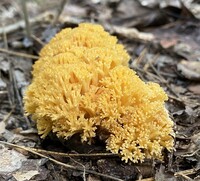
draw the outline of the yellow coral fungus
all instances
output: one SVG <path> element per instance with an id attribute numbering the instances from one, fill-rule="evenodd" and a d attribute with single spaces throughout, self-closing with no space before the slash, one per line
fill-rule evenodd
<path id="1" fill-rule="evenodd" d="M 107 71 L 107 72 L 114 67 L 118 65 L 128 65 L 129 56 L 128 55 L 125 51 L 120 53 L 120 54 L 114 50 L 109 49 L 105 47 L 95 47 L 91 48 L 83 47 L 73 47 L 75 48 L 71 49 L 64 53 L 61 53 L 51 57 L 45 56 L 43 56 L 35 63 L 33 73 L 34 76 L 41 72 L 49 66 L 55 66 L 59 64 L 66 64 L 82 62 L 89 64 L 94 67 L 100 67 L 101 65 L 101 69 L 103 72 Z M 115 44 L 112 46 L 116 46 Z"/>
<path id="2" fill-rule="evenodd" d="M 98 47 L 102 48 L 103 47 L 114 51 L 117 52 L 118 56 L 120 56 L 125 59 L 126 62 L 128 56 L 122 45 L 118 44 L 117 43 L 117 38 L 113 36 L 110 36 L 109 33 L 105 32 L 103 28 L 99 25 L 95 25 L 91 26 L 91 24 L 85 23 L 82 24 L 80 24 L 78 28 L 70 29 L 65 29 L 63 30 L 58 34 L 44 47 L 40 53 L 40 56 L 54 56 L 58 54 L 67 52 L 75 47 L 82 47 L 91 48 Z"/>
<path id="3" fill-rule="evenodd" d="M 34 66 L 33 74 L 34 78 L 32 83 L 27 89 L 24 97 L 25 111 L 30 114 L 37 124 L 38 132 L 43 138 L 47 136 L 50 131 L 54 132 L 59 137 L 67 139 L 73 135 L 78 133 L 83 141 L 90 142 L 93 138 L 97 136 L 97 129 L 103 130 L 109 133 L 106 143 L 106 148 L 112 152 L 117 153 L 122 156 L 122 160 L 126 162 L 130 160 L 134 162 L 142 161 L 146 158 L 162 158 L 162 151 L 165 147 L 170 151 L 173 147 L 173 139 L 171 135 L 173 132 L 173 123 L 170 119 L 163 103 L 167 100 L 167 96 L 161 87 L 155 83 L 145 83 L 138 77 L 134 71 L 128 68 L 127 64 L 129 57 L 122 45 L 117 44 L 117 39 L 105 32 L 101 26 L 83 23 L 78 28 L 72 29 L 66 29 L 57 34 L 41 51 L 41 56 Z"/>
<path id="4" fill-rule="evenodd" d="M 34 69 L 33 75 L 37 74 L 39 67 L 40 71 L 43 67 L 47 67 L 43 63 L 47 61 L 52 61 L 51 58 L 56 63 L 67 63 L 78 60 L 78 61 L 82 61 L 90 63 L 98 62 L 102 60 L 101 62 L 110 61 L 111 67 L 120 64 L 118 63 L 128 66 L 129 56 L 122 45 L 117 43 L 117 38 L 104 31 L 104 29 L 99 25 L 92 25 L 88 23 L 83 23 L 78 26 L 80 27 L 74 29 L 68 28 L 63 30 L 59 33 L 41 50 L 40 54 L 41 58 L 37 62 Z M 56 58 L 53 57 L 56 56 Z"/>

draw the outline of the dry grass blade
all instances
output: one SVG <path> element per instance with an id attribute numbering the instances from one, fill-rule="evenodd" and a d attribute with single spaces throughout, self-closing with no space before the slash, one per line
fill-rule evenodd
<path id="1" fill-rule="evenodd" d="M 22 12 L 23 10 L 25 25 L 26 33 L 28 38 L 32 37 L 31 36 L 31 30 L 29 20 L 27 9 L 26 2 L 27 1 L 21 0 Z"/>
<path id="2" fill-rule="evenodd" d="M 55 155 L 65 157 L 107 157 L 118 156 L 118 154 L 108 153 L 98 153 L 82 154 L 74 154 L 62 153 L 58 152 L 50 151 L 39 149 L 30 148 L 33 150 L 40 153 L 51 155 Z"/>
<path id="3" fill-rule="evenodd" d="M 33 150 L 32 149 L 32 148 L 21 146 L 14 144 L 2 141 L 0 141 L 0 144 L 2 144 L 12 147 L 12 148 L 16 148 L 24 150 L 36 155 L 41 156 L 39 157 L 45 158 L 63 167 L 70 169 L 81 171 L 92 174 L 97 175 L 101 177 L 108 178 L 106 179 L 111 179 L 115 181 L 124 181 L 121 179 L 117 178 L 113 176 L 108 175 L 100 173 L 90 170 L 89 170 L 82 168 L 74 166 L 58 161 L 57 160 L 42 154 L 37 152 Z"/>
<path id="4" fill-rule="evenodd" d="M 28 54 L 16 52 L 1 48 L 0 47 L 0 52 L 3 52 L 8 54 L 22 57 L 27 58 L 36 59 L 36 60 L 40 58 L 37 56 Z"/>
<path id="5" fill-rule="evenodd" d="M 3 27 L 3 36 L 4 46 L 7 50 L 8 48 L 8 43 L 7 38 L 7 34 L 4 30 L 4 25 Z"/>
<path id="6" fill-rule="evenodd" d="M 12 110 L 4 117 L 2 121 L 4 122 L 8 122 L 7 121 L 12 114 L 14 110 L 12 107 Z"/>
<path id="7" fill-rule="evenodd" d="M 55 17 L 54 18 L 53 23 L 52 21 L 52 26 L 54 26 L 57 22 L 59 18 L 59 17 L 63 10 L 65 5 L 67 2 L 67 0 L 62 0 L 58 8 L 57 9 L 57 13 Z"/>
<path id="8" fill-rule="evenodd" d="M 44 46 L 45 44 L 46 43 L 42 42 L 42 40 L 41 40 L 37 37 L 35 35 L 31 34 L 31 38 L 32 38 L 41 45 Z"/>
<path id="9" fill-rule="evenodd" d="M 151 178 L 147 178 L 138 180 L 136 181 L 154 181 L 154 178 L 152 176 Z"/>

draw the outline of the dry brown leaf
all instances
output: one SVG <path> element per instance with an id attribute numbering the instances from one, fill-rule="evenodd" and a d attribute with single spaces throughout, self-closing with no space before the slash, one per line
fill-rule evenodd
<path id="1" fill-rule="evenodd" d="M 196 94 L 200 95 L 200 84 L 195 84 L 197 85 L 192 85 L 188 86 L 188 90 L 189 90 L 195 94 Z"/>
<path id="2" fill-rule="evenodd" d="M 180 62 L 177 66 L 178 71 L 182 74 L 181 75 L 190 80 L 193 80 L 200 81 L 200 62 L 194 61 L 186 61 L 184 60 Z"/>
<path id="3" fill-rule="evenodd" d="M 164 48 L 166 49 L 172 47 L 177 44 L 178 40 L 176 39 L 164 39 L 160 41 L 160 45 Z"/>
<path id="4" fill-rule="evenodd" d="M 100 181 L 100 179 L 96 177 L 89 175 L 87 179 L 87 181 Z"/>
<path id="5" fill-rule="evenodd" d="M 14 150 L 11 150 L 7 148 L 3 148 L 1 149 L 0 150 L 0 175 L 9 174 L 15 171 L 20 168 L 21 168 L 22 164 L 22 162 L 26 160 L 26 157 L 18 152 Z"/>
<path id="6" fill-rule="evenodd" d="M 18 181 L 24 181 L 29 180 L 34 176 L 39 174 L 40 173 L 36 170 L 29 170 L 31 171 L 23 172 L 19 171 L 14 174 L 13 173 L 14 178 Z"/>

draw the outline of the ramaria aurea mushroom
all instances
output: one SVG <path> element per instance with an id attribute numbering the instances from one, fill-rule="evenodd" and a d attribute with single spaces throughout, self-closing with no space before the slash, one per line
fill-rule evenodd
<path id="1" fill-rule="evenodd" d="M 54 37 L 41 51 L 40 58 L 33 67 L 33 80 L 31 84 L 27 89 L 24 98 L 25 110 L 28 115 L 32 115 L 37 124 L 38 133 L 44 138 L 52 131 L 58 136 L 67 140 L 74 134 L 80 134 L 81 140 L 89 143 L 97 136 L 97 129 L 104 130 L 110 134 L 105 142 L 107 150 L 120 155 L 126 163 L 129 159 L 133 162 L 143 161 L 146 158 L 153 158 L 162 159 L 162 150 L 165 148 L 169 150 L 173 149 L 173 123 L 166 110 L 164 103 L 167 99 L 167 95 L 159 85 L 155 83 L 145 83 L 138 77 L 134 71 L 128 68 L 128 64 L 129 56 L 122 45 L 118 44 L 116 38 L 105 32 L 101 26 L 87 23 L 84 23 L 73 29 L 68 28 L 63 30 Z"/>

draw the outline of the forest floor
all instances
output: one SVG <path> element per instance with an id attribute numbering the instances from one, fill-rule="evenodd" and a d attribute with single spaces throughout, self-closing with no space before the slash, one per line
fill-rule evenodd
<path id="1" fill-rule="evenodd" d="M 196 0 L 188 0 L 183 3 L 179 1 L 162 1 L 154 0 L 150 1 L 140 0 L 136 1 L 128 0 L 75 0 L 67 1 L 61 0 L 27 1 L 27 2 L 11 0 L 1 0 L 0 5 L 0 18 L 1 22 L 0 33 L 0 180 L 19 181 L 33 180 L 37 181 L 46 180 L 53 181 L 82 180 L 87 181 L 114 180 L 121 180 L 132 181 L 136 180 L 149 181 L 183 181 L 200 180 L 200 53 L 200 2 Z M 163 89 L 167 92 L 169 99 L 165 105 L 174 123 L 175 142 L 173 151 L 164 153 L 165 157 L 164 161 L 152 160 L 146 160 L 142 163 L 124 163 L 118 156 L 107 153 L 102 145 L 87 145 L 88 153 L 80 156 L 81 152 L 77 152 L 76 147 L 81 147 L 80 143 L 74 142 L 64 145 L 55 138 L 47 137 L 44 141 L 38 136 L 34 121 L 24 115 L 23 104 L 23 92 L 32 80 L 31 73 L 33 63 L 38 59 L 40 50 L 57 32 L 66 27 L 75 27 L 81 22 L 89 22 L 101 24 L 106 30 L 118 38 L 120 43 L 124 45 L 131 57 L 130 66 L 145 82 L 152 81 L 160 84 Z M 93 150 L 98 150 L 99 154 L 97 152 L 93 153 Z M 25 25 L 26 21 L 30 22 Z"/>

